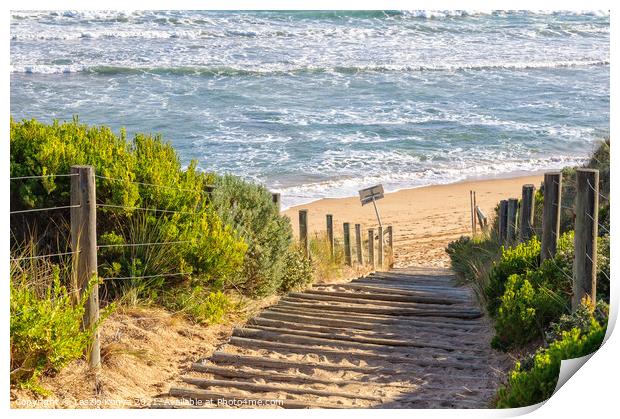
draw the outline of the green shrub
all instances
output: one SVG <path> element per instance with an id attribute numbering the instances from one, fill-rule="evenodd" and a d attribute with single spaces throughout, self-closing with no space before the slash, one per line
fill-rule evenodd
<path id="1" fill-rule="evenodd" d="M 296 247 L 292 247 L 286 254 L 285 267 L 281 284 L 279 290 L 281 292 L 286 292 L 295 289 L 300 289 L 311 283 L 313 279 L 313 262 L 307 258 L 302 250 Z"/>
<path id="2" fill-rule="evenodd" d="M 575 328 L 579 329 L 583 333 L 589 333 L 593 324 L 592 319 L 601 324 L 605 323 L 609 316 L 609 305 L 603 301 L 599 300 L 593 308 L 591 304 L 581 304 L 573 313 L 567 314 L 563 314 L 557 321 L 552 323 L 548 328 L 546 334 L 546 341 L 551 342 L 560 339 L 563 333 L 571 330 Z"/>
<path id="3" fill-rule="evenodd" d="M 509 277 L 514 274 L 523 274 L 529 269 L 537 269 L 540 253 L 540 241 L 534 236 L 530 241 L 519 244 L 513 248 L 509 247 L 502 247 L 500 259 L 493 266 L 489 275 L 489 281 L 485 291 L 488 303 L 488 309 L 491 315 L 495 316 L 501 302 L 501 298 L 505 290 L 505 285 Z"/>
<path id="4" fill-rule="evenodd" d="M 229 298 L 220 291 L 209 291 L 200 286 L 193 286 L 184 285 L 175 287 L 168 291 L 164 292 L 158 302 L 171 311 L 182 314 L 186 317 L 198 323 L 205 324 L 214 324 L 219 323 L 227 312 L 232 308 L 232 304 Z"/>
<path id="5" fill-rule="evenodd" d="M 597 282 L 596 293 L 597 299 L 601 299 L 608 303 L 610 298 L 610 239 L 609 234 L 598 238 L 597 249 Z"/>
<path id="6" fill-rule="evenodd" d="M 279 214 L 277 207 L 273 204 L 272 197 L 268 190 L 261 186 L 246 182 L 237 177 L 226 175 L 217 179 L 211 200 L 211 204 L 221 219 L 226 223 L 233 226 L 245 241 L 248 247 L 243 264 L 242 273 L 236 280 L 235 286 L 246 294 L 252 296 L 261 296 L 273 294 L 280 288 L 286 266 L 286 256 L 292 241 L 292 229 L 288 218 Z"/>
<path id="7" fill-rule="evenodd" d="M 498 390 L 496 406 L 500 408 L 510 408 L 527 406 L 542 402 L 551 396 L 556 387 L 562 360 L 576 358 L 590 354 L 599 348 L 604 338 L 606 327 L 606 323 L 601 324 L 592 318 L 587 333 L 577 328 L 563 332 L 560 339 L 550 344 L 548 348 L 539 350 L 527 366 L 517 362 L 509 377 L 507 384 Z"/>
<path id="8" fill-rule="evenodd" d="M 79 301 L 74 302 L 75 298 L 60 281 L 60 268 L 56 265 L 47 264 L 46 269 L 41 270 L 42 264 L 30 265 L 25 268 L 12 263 L 10 286 L 10 329 L 11 371 L 10 375 L 11 383 L 44 394 L 48 393 L 38 384 L 42 374 L 58 372 L 70 362 L 83 356 L 89 346 L 94 329 L 81 330 L 86 303 L 96 279 L 93 279 Z M 101 314 L 100 321 L 104 319 L 113 307 L 111 306 Z"/>
<path id="9" fill-rule="evenodd" d="M 88 126 L 77 121 L 47 124 L 32 120 L 17 122 L 11 119 L 10 148 L 10 164 L 11 176 L 25 176 L 69 173 L 71 165 L 84 164 L 94 165 L 96 175 L 97 203 L 120 206 L 125 208 L 99 207 L 97 227 L 99 244 L 141 243 L 140 239 L 155 238 L 159 241 L 181 241 L 187 243 L 163 246 L 159 249 L 143 247 L 127 249 L 115 248 L 102 248 L 98 259 L 104 268 L 104 276 L 122 277 L 139 275 L 169 273 L 156 270 L 163 263 L 191 273 L 207 282 L 231 277 L 237 274 L 245 255 L 246 245 L 229 224 L 225 224 L 208 204 L 207 188 L 214 182 L 216 175 L 198 172 L 194 161 L 184 170 L 174 149 L 158 136 L 136 135 L 132 141 L 127 141 L 124 130 L 117 136 L 109 128 Z M 69 205 L 70 177 L 52 177 L 42 179 L 28 179 L 11 182 L 11 210 Z M 24 241 L 32 230 L 44 230 L 43 226 L 60 226 L 68 223 L 69 211 L 53 211 L 42 213 L 29 213 L 12 217 L 13 243 Z M 62 244 L 69 241 L 68 230 L 57 230 L 41 238 L 50 254 L 57 242 Z M 135 207 L 164 209 L 178 212 L 173 214 L 131 209 Z M 149 281 L 154 287 L 158 281 Z"/>
<path id="10" fill-rule="evenodd" d="M 532 270 L 523 275 L 514 274 L 510 276 L 505 286 L 505 291 L 501 298 L 501 303 L 499 307 L 495 327 L 496 334 L 492 342 L 493 347 L 500 349 L 507 349 L 525 344 L 538 337 L 542 337 L 545 329 L 552 321 L 556 320 L 570 309 L 571 280 L 566 275 L 566 270 L 558 267 L 555 261 L 550 259 L 545 261 L 538 270 Z"/>

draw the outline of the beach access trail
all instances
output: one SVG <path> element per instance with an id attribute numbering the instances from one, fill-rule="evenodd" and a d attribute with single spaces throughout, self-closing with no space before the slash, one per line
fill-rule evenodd
<path id="1" fill-rule="evenodd" d="M 194 363 L 190 371 L 171 387 L 168 396 L 157 400 L 154 407 L 227 407 L 340 408 L 486 408 L 501 382 L 503 357 L 490 348 L 490 327 L 470 288 L 458 285 L 452 273 L 444 268 L 410 267 L 375 273 L 346 283 L 315 285 L 302 292 L 292 292 L 251 319 L 244 327 L 235 329 L 230 339 L 209 356 Z"/>

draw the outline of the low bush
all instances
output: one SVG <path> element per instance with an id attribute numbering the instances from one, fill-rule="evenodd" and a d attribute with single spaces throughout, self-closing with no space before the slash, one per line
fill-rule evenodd
<path id="1" fill-rule="evenodd" d="M 606 323 L 600 323 L 591 317 L 587 331 L 583 331 L 579 328 L 574 328 L 569 331 L 562 332 L 560 338 L 550 344 L 548 348 L 540 349 L 527 364 L 517 362 L 514 369 L 509 374 L 508 382 L 498 391 L 496 404 L 497 408 L 511 408 L 529 406 L 546 400 L 552 395 L 558 382 L 561 360 L 576 358 L 590 354 L 599 348 L 603 341 L 606 329 Z"/>
<path id="2" fill-rule="evenodd" d="M 196 323 L 205 324 L 215 324 L 220 322 L 233 305 L 229 298 L 220 291 L 210 291 L 200 286 L 183 285 L 175 287 L 168 291 L 163 292 L 158 301 L 161 305 L 173 312 L 183 315 Z"/>
<path id="3" fill-rule="evenodd" d="M 280 288 L 286 268 L 288 250 L 292 242 L 292 227 L 288 218 L 279 214 L 277 207 L 273 204 L 272 197 L 269 191 L 262 186 L 244 181 L 237 177 L 228 175 L 217 178 L 211 200 L 211 205 L 223 221 L 233 227 L 247 243 L 247 250 L 243 263 L 241 274 L 236 277 L 234 286 L 250 296 L 263 296 L 272 294 Z"/>
<path id="4" fill-rule="evenodd" d="M 16 262 L 11 263 L 10 294 L 10 377 L 11 383 L 41 394 L 48 393 L 38 384 L 42 374 L 57 372 L 70 362 L 83 356 L 90 344 L 94 329 L 81 330 L 86 303 L 95 280 L 91 281 L 81 298 L 77 299 L 61 282 L 59 266 L 43 261 L 34 264 L 20 265 Z M 101 315 L 100 322 L 106 317 L 114 306 L 109 306 Z"/>
<path id="5" fill-rule="evenodd" d="M 549 259 L 544 262 L 539 269 L 527 271 L 524 275 L 514 274 L 510 276 L 505 286 L 494 327 L 496 332 L 491 344 L 496 348 L 504 350 L 526 344 L 538 337 L 542 338 L 546 327 L 553 321 L 558 319 L 563 313 L 567 313 L 570 309 L 571 279 L 566 273 L 567 269 L 558 266 L 556 261 Z"/>
<path id="6" fill-rule="evenodd" d="M 287 253 L 285 261 L 285 268 L 283 273 L 282 280 L 279 290 L 281 292 L 287 292 L 296 289 L 301 289 L 310 284 L 313 280 L 313 272 L 314 274 L 313 262 L 307 257 L 305 255 L 303 251 L 295 246 L 293 246 Z"/>
<path id="7" fill-rule="evenodd" d="M 523 274 L 529 270 L 537 268 L 540 256 L 540 241 L 534 236 L 530 241 L 521 243 L 514 247 L 501 247 L 501 256 L 498 261 L 494 264 L 489 274 L 489 280 L 485 292 L 488 302 L 488 309 L 492 316 L 495 316 L 501 303 L 501 298 L 505 291 L 505 286 L 510 276 L 516 274 Z"/>

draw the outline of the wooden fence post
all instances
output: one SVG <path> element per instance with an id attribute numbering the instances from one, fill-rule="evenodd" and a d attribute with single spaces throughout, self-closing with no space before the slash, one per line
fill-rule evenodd
<path id="1" fill-rule="evenodd" d="M 350 238 L 350 225 L 348 222 L 344 222 L 346 223 L 343 223 L 344 240 L 344 247 L 345 261 L 346 265 L 351 266 L 352 266 L 352 256 Z"/>
<path id="2" fill-rule="evenodd" d="M 472 233 L 472 237 L 475 233 L 475 223 L 474 214 L 473 191 L 470 190 L 470 218 Z"/>
<path id="3" fill-rule="evenodd" d="M 518 203 L 517 199 L 512 198 L 508 200 L 507 217 L 507 224 L 506 222 L 507 229 L 507 233 L 506 238 L 509 244 L 514 244 L 517 236 L 517 223 Z"/>
<path id="4" fill-rule="evenodd" d="M 331 214 L 327 214 L 326 216 L 326 220 L 327 236 L 330 252 L 331 259 L 334 260 L 335 255 L 334 252 L 334 241 L 333 220 L 333 215 Z"/>
<path id="5" fill-rule="evenodd" d="M 383 227 L 379 225 L 378 230 L 378 249 L 377 262 L 378 268 L 379 270 L 383 270 L 384 248 L 384 237 Z"/>
<path id="6" fill-rule="evenodd" d="M 300 243 L 304 252 L 306 257 L 309 257 L 310 253 L 309 247 L 308 230 L 308 209 L 299 210 L 299 231 Z"/>
<path id="7" fill-rule="evenodd" d="M 71 241 L 72 251 L 76 252 L 77 261 L 75 265 L 77 271 L 76 275 L 81 297 L 91 281 L 97 274 L 97 247 L 96 224 L 96 205 L 95 174 L 93 166 L 71 166 L 71 175 L 70 202 L 72 207 L 70 212 L 71 220 Z M 98 284 L 96 281 L 90 291 L 83 318 L 83 328 L 93 327 L 99 318 L 99 305 Z M 89 364 L 92 368 L 100 366 L 100 348 L 99 331 L 95 330 L 89 353 Z"/>
<path id="8" fill-rule="evenodd" d="M 508 201 L 506 200 L 501 200 L 500 202 L 498 226 L 498 234 L 501 245 L 506 241 L 507 227 L 507 223 Z"/>
<path id="9" fill-rule="evenodd" d="M 486 231 L 487 227 L 487 217 L 479 207 L 476 207 L 476 212 L 478 219 L 478 221 L 480 225 L 481 231 Z"/>
<path id="10" fill-rule="evenodd" d="M 361 225 L 359 224 L 355 224 L 355 239 L 356 243 L 357 263 L 363 266 L 364 262 L 363 257 L 362 240 Z"/>
<path id="11" fill-rule="evenodd" d="M 391 225 L 387 227 L 388 242 L 389 258 L 389 268 L 392 268 L 394 263 L 393 264 L 394 260 L 393 255 L 394 254 L 393 247 L 393 228 Z"/>
<path id="12" fill-rule="evenodd" d="M 279 213 L 281 210 L 281 194 L 279 193 L 272 193 L 272 200 L 275 205 Z"/>
<path id="13" fill-rule="evenodd" d="M 520 228 L 519 237 L 520 242 L 524 242 L 529 241 L 534 234 L 533 226 L 534 222 L 534 208 L 535 186 L 531 184 L 527 184 L 522 186 L 522 195 L 520 212 L 519 223 Z"/>
<path id="14" fill-rule="evenodd" d="M 596 301 L 597 242 L 598 228 L 599 171 L 594 169 L 576 169 L 576 195 L 575 206 L 576 216 L 575 221 L 573 279 L 573 291 L 572 308 L 573 312 L 577 309 L 582 299 L 587 296 L 592 302 Z"/>
<path id="15" fill-rule="evenodd" d="M 551 257 L 555 257 L 557 246 L 557 241 L 560 232 L 561 188 L 561 172 L 552 172 L 544 174 L 544 198 L 542 228 L 541 249 L 541 262 Z"/>
<path id="16" fill-rule="evenodd" d="M 372 267 L 373 271 L 375 268 L 375 262 L 374 241 L 374 229 L 368 229 L 368 259 L 369 263 Z"/>
<path id="17" fill-rule="evenodd" d="M 474 189 L 473 194 L 473 204 L 472 211 L 473 229 L 475 235 L 477 232 L 476 213 L 477 204 L 476 199 L 476 192 Z"/>

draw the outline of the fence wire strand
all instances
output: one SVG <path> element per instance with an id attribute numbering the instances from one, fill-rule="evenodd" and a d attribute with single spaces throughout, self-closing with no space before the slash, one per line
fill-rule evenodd
<path id="1" fill-rule="evenodd" d="M 35 179 L 43 178 L 58 177 L 68 177 L 79 176 L 79 174 L 77 173 L 74 173 L 70 174 L 60 174 L 40 175 L 26 176 L 10 177 L 10 180 L 16 180 Z"/>
<path id="2" fill-rule="evenodd" d="M 100 279 L 105 280 L 122 280 L 141 279 L 145 279 L 163 277 L 179 276 L 184 275 L 188 275 L 191 273 L 181 272 L 177 272 L 179 273 L 161 274 L 152 275 L 138 276 L 114 277 L 104 277 Z"/>
<path id="3" fill-rule="evenodd" d="M 191 243 L 191 240 L 186 240 L 182 241 L 159 242 L 138 243 L 116 244 L 98 245 L 97 248 L 104 248 L 125 247 L 133 247 L 146 246 L 161 245 L 182 244 Z"/>
<path id="4" fill-rule="evenodd" d="M 28 260 L 45 258 L 52 257 L 70 255 L 80 253 L 80 251 L 72 251 L 70 252 L 63 252 L 51 254 L 34 256 L 26 257 L 12 258 L 9 260 L 14 261 Z"/>
<path id="5" fill-rule="evenodd" d="M 163 213 L 184 214 L 194 215 L 198 215 L 201 213 L 184 211 L 168 210 L 153 208 L 133 207 L 120 205 L 108 204 L 101 204 L 100 203 L 96 204 L 97 207 L 112 208 L 132 210 L 137 210 L 157 212 Z"/>
<path id="6" fill-rule="evenodd" d="M 39 208 L 24 210 L 10 211 L 10 214 L 28 213 L 35 212 L 46 211 L 64 209 L 76 208 L 81 207 L 81 203 L 76 205 L 63 206 L 51 207 L 43 208 Z"/>
<path id="7" fill-rule="evenodd" d="M 174 187 L 143 182 L 133 181 L 117 178 L 108 177 L 99 175 L 95 175 L 96 178 L 104 179 L 119 182 L 126 182 L 138 185 L 147 186 L 165 189 L 173 190 L 190 192 L 203 194 L 208 193 L 207 191 L 193 190 L 191 189 Z M 214 187 L 214 185 L 204 185 L 207 187 Z"/>

